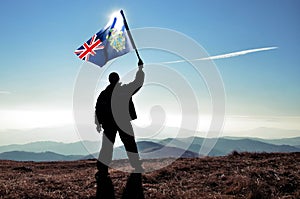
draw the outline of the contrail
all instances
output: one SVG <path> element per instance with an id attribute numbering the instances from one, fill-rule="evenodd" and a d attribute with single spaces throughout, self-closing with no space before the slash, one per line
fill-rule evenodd
<path id="1" fill-rule="evenodd" d="M 279 47 L 265 47 L 263 48 L 251 49 L 239 51 L 225 54 L 218 55 L 212 56 L 201 58 L 189 60 L 181 60 L 165 62 L 161 62 L 161 64 L 169 64 L 185 62 L 190 61 L 190 62 L 195 61 L 213 60 L 220 59 L 228 58 L 233 57 L 239 56 L 251 53 L 262 51 L 266 51 L 276 49 Z"/>

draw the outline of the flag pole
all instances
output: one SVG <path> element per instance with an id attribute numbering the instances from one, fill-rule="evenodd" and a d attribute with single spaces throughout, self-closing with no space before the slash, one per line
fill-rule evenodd
<path id="1" fill-rule="evenodd" d="M 126 19 L 124 13 L 122 9 L 120 12 L 123 18 L 125 27 L 127 31 L 128 36 L 131 42 L 133 47 L 135 50 L 137 56 L 139 60 L 139 65 L 141 61 L 141 64 L 143 64 L 142 60 L 137 49 L 132 36 L 130 30 Z"/>

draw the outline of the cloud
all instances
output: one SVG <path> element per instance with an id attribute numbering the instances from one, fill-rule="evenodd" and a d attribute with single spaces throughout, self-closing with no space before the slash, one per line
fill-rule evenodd
<path id="1" fill-rule="evenodd" d="M 0 94 L 11 94 L 11 92 L 7 91 L 1 91 L 0 89 Z"/>
<path id="2" fill-rule="evenodd" d="M 263 47 L 265 48 L 260 48 L 244 50 L 240 51 L 234 52 L 218 55 L 212 56 L 201 58 L 189 60 L 179 60 L 175 61 L 163 62 L 160 64 L 169 64 L 185 62 L 190 61 L 197 61 L 212 60 L 228 58 L 244 55 L 251 53 L 263 51 L 274 50 L 272 49 L 276 49 L 279 47 Z"/>

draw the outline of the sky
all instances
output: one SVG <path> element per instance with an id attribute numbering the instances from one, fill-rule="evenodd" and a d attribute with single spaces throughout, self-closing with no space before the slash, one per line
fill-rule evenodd
<path id="1" fill-rule="evenodd" d="M 40 1 L 36 0 L 11 0 L 1 2 L 0 13 L 0 41 L 2 46 L 1 50 L 0 79 L 0 130 L 1 144 L 19 142 L 26 142 L 36 139 L 30 137 L 14 140 L 12 132 L 26 132 L 26 130 L 51 128 L 68 125 L 73 126 L 74 121 L 72 117 L 72 99 L 75 81 L 83 62 L 74 55 L 74 51 L 95 33 L 106 25 L 112 12 L 122 9 L 124 10 L 131 29 L 150 27 L 159 27 L 177 31 L 191 38 L 204 48 L 208 55 L 212 56 L 251 49 L 270 47 L 277 47 L 276 49 L 223 59 L 213 60 L 223 80 L 226 96 L 226 121 L 224 125 L 224 133 L 229 135 L 250 136 L 239 132 L 262 127 L 295 130 L 300 130 L 300 77 L 300 55 L 300 22 L 300 2 L 296 0 L 257 0 L 247 1 L 229 0 L 225 1 L 207 0 L 178 2 L 169 0 L 159 1 L 105 1 L 93 0 L 89 1 L 53 0 Z M 144 62 L 174 61 L 165 54 L 141 52 Z M 69 134 L 60 137 L 55 134 L 43 137 L 40 133 L 39 140 L 58 140 L 68 142 L 76 139 L 71 137 L 75 134 L 73 127 Z M 133 54 L 120 58 L 132 65 L 136 63 L 136 59 Z M 298 133 L 285 136 L 300 136 Z M 206 127 L 209 122 L 209 116 L 206 120 Z M 142 93 L 137 99 L 143 99 Z M 147 88 L 142 92 L 146 95 Z M 185 67 L 179 64 L 175 67 Z M 142 124 L 143 120 L 136 122 Z M 272 134 L 267 136 L 272 139 Z"/>

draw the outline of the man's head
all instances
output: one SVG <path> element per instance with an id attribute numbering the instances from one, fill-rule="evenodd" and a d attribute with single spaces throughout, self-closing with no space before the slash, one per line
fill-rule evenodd
<path id="1" fill-rule="evenodd" d="M 109 81 L 111 84 L 115 84 L 119 82 L 119 78 L 120 79 L 118 74 L 115 72 L 111 72 L 113 73 L 110 73 L 109 77 Z"/>

